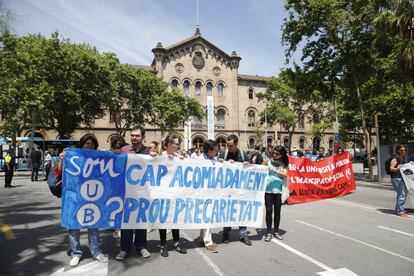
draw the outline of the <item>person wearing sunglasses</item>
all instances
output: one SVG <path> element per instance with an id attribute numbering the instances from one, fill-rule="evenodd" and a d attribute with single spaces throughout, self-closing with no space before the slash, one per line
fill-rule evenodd
<path id="1" fill-rule="evenodd" d="M 265 197 L 266 217 L 265 217 L 267 229 L 267 233 L 265 237 L 265 242 L 270 242 L 274 236 L 277 240 L 283 240 L 283 236 L 279 235 L 279 227 L 281 215 L 282 197 L 282 186 L 286 184 L 288 172 L 287 171 L 288 162 L 288 158 L 286 149 L 282 146 L 276 146 L 273 150 L 270 159 L 263 162 L 263 166 L 264 165 L 268 166 L 269 172 L 267 179 L 267 183 L 265 193 Z M 272 216 L 274 212 L 273 222 L 274 224 L 274 230 L 272 234 Z"/>

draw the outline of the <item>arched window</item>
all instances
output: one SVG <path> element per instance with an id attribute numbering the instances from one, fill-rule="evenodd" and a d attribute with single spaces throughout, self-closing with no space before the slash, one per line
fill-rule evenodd
<path id="1" fill-rule="evenodd" d="M 226 147 L 226 139 L 223 137 L 218 137 L 216 141 L 219 146 L 219 150 L 225 149 Z"/>
<path id="2" fill-rule="evenodd" d="M 252 88 L 249 88 L 248 93 L 248 97 L 249 99 L 253 99 L 253 94 L 254 92 Z"/>
<path id="3" fill-rule="evenodd" d="M 212 88 L 213 86 L 211 82 L 208 82 L 206 86 L 207 94 L 208 96 L 212 96 Z"/>
<path id="4" fill-rule="evenodd" d="M 329 139 L 329 149 L 332 150 L 334 149 L 334 139 L 335 138 L 331 137 Z"/>
<path id="5" fill-rule="evenodd" d="M 254 148 L 255 144 L 255 139 L 253 138 L 249 138 L 249 141 L 248 146 L 250 149 Z"/>
<path id="6" fill-rule="evenodd" d="M 269 137 L 267 139 L 267 146 L 271 146 L 273 143 L 273 138 Z"/>
<path id="7" fill-rule="evenodd" d="M 174 78 L 171 82 L 171 88 L 173 89 L 177 89 L 178 87 L 178 81 L 175 79 Z"/>
<path id="8" fill-rule="evenodd" d="M 254 127 L 255 125 L 255 112 L 253 110 L 249 110 L 251 111 L 248 111 L 248 126 L 250 127 Z"/>
<path id="9" fill-rule="evenodd" d="M 225 117 L 226 111 L 223 109 L 219 109 L 217 112 L 217 116 L 216 114 L 217 120 L 217 128 L 224 128 L 225 126 Z"/>
<path id="10" fill-rule="evenodd" d="M 201 83 L 200 81 L 196 81 L 195 84 L 195 95 L 201 95 Z"/>
<path id="11" fill-rule="evenodd" d="M 183 87 L 183 92 L 185 96 L 189 96 L 189 89 L 190 83 L 187 79 L 185 82 L 184 80 Z"/>
<path id="12" fill-rule="evenodd" d="M 289 138 L 288 137 L 284 137 L 283 140 L 283 146 L 287 149 L 289 149 Z"/>
<path id="13" fill-rule="evenodd" d="M 203 148 L 203 144 L 205 140 L 201 137 L 197 137 L 193 139 L 192 143 L 193 147 L 195 147 L 199 149 L 202 149 Z"/>
<path id="14" fill-rule="evenodd" d="M 305 141 L 306 141 L 305 137 L 301 137 L 299 140 L 299 147 L 302 149 L 306 148 L 305 147 Z"/>
<path id="15" fill-rule="evenodd" d="M 224 89 L 224 85 L 222 83 L 218 83 L 217 86 L 217 95 L 221 97 L 222 96 L 223 96 Z"/>

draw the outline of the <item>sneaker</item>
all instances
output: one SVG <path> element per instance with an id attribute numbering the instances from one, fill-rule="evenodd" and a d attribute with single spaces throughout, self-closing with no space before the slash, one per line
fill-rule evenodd
<path id="1" fill-rule="evenodd" d="M 99 262 L 103 263 L 107 263 L 108 262 L 108 258 L 101 253 L 102 254 L 97 255 L 94 259 L 98 261 Z"/>
<path id="2" fill-rule="evenodd" d="M 229 233 L 227 232 L 223 232 L 223 243 L 228 244 L 229 242 Z"/>
<path id="3" fill-rule="evenodd" d="M 71 258 L 69 264 L 71 267 L 74 267 L 78 265 L 80 261 L 80 257 L 76 256 L 75 256 Z"/>
<path id="4" fill-rule="evenodd" d="M 264 241 L 269 242 L 272 240 L 272 234 L 270 233 L 268 233 L 265 237 Z"/>
<path id="5" fill-rule="evenodd" d="M 249 236 L 245 236 L 241 237 L 240 241 L 246 245 L 249 246 L 253 245 L 252 244 L 249 238 L 247 237 Z"/>
<path id="6" fill-rule="evenodd" d="M 273 234 L 275 238 L 279 240 L 283 240 L 284 239 L 283 236 L 282 236 L 278 233 L 277 232 Z"/>
<path id="7" fill-rule="evenodd" d="M 182 254 L 186 254 L 187 252 L 187 250 L 183 248 L 180 247 L 180 243 L 176 243 L 174 246 L 174 250 Z"/>
<path id="8" fill-rule="evenodd" d="M 141 255 L 143 258 L 149 258 L 151 255 L 149 251 L 145 248 L 143 248 L 139 251 Z"/>
<path id="9" fill-rule="evenodd" d="M 207 250 L 212 252 L 213 253 L 218 253 L 218 251 L 217 247 L 213 244 L 214 245 L 209 245 L 205 247 Z"/>
<path id="10" fill-rule="evenodd" d="M 127 256 L 129 254 L 125 251 L 122 251 L 122 250 L 116 255 L 115 259 L 119 261 L 123 261 Z"/>
<path id="11" fill-rule="evenodd" d="M 408 214 L 404 212 L 401 212 L 397 215 L 405 218 L 408 218 Z"/>
<path id="12" fill-rule="evenodd" d="M 160 246 L 160 250 L 161 256 L 166 257 L 170 256 L 169 255 L 168 251 L 167 250 L 166 246 Z"/>

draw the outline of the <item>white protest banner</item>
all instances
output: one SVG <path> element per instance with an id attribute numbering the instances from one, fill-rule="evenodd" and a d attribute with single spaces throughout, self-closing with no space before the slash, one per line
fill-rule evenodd
<path id="1" fill-rule="evenodd" d="M 407 199 L 412 203 L 410 204 L 414 205 L 414 163 L 408 163 L 400 166 L 400 171 L 407 189 Z"/>
<path id="2" fill-rule="evenodd" d="M 126 154 L 116 155 L 110 152 L 75 149 L 69 149 L 66 155 L 63 172 L 62 226 L 69 228 L 103 228 L 146 229 L 198 229 L 228 226 L 243 226 L 260 227 L 262 223 L 264 193 L 267 175 L 267 166 L 222 163 L 190 158 L 182 159 L 165 156 L 151 157 L 146 155 Z"/>

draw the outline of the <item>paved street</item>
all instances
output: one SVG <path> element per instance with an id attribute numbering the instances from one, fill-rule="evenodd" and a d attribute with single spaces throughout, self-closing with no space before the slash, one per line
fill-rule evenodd
<path id="1" fill-rule="evenodd" d="M 148 234 L 148 248 L 152 255 L 148 260 L 138 257 L 135 253 L 124 262 L 115 261 L 114 257 L 118 252 L 118 240 L 113 239 L 111 231 L 102 231 L 102 251 L 110 256 L 109 264 L 100 264 L 92 260 L 87 245 L 87 234 L 83 233 L 82 238 L 84 257 L 79 266 L 73 269 L 67 266 L 69 260 L 67 234 L 60 226 L 60 200 L 51 195 L 45 182 L 31 182 L 26 176 L 17 176 L 12 183 L 17 187 L 8 189 L 3 188 L 4 177 L 2 175 L 0 191 L 0 217 L 3 231 L 10 227 L 15 238 L 0 233 L 0 275 L 105 275 L 159 275 L 167 273 L 171 275 L 316 275 L 320 272 L 327 272 L 320 275 L 349 275 L 344 273 L 351 271 L 358 275 L 414 275 L 414 207 L 407 203 L 410 218 L 403 218 L 392 215 L 395 201 L 395 193 L 387 187 L 383 189 L 377 189 L 367 186 L 358 186 L 356 192 L 341 198 L 291 206 L 283 205 L 281 227 L 285 238 L 282 242 L 276 241 L 268 243 L 263 241 L 264 227 L 260 229 L 249 228 L 253 246 L 247 247 L 238 241 L 236 229 L 232 231 L 232 242 L 227 245 L 221 243 L 220 229 L 213 230 L 213 239 L 218 245 L 219 253 L 215 254 L 207 251 L 199 246 L 198 231 L 192 230 L 181 231 L 181 236 L 189 253 L 184 256 L 172 250 L 168 258 L 161 257 L 158 250 L 159 239 L 158 230 Z M 343 274 L 334 274 L 333 269 Z M 169 244 L 171 250 L 173 244 L 170 239 Z"/>

